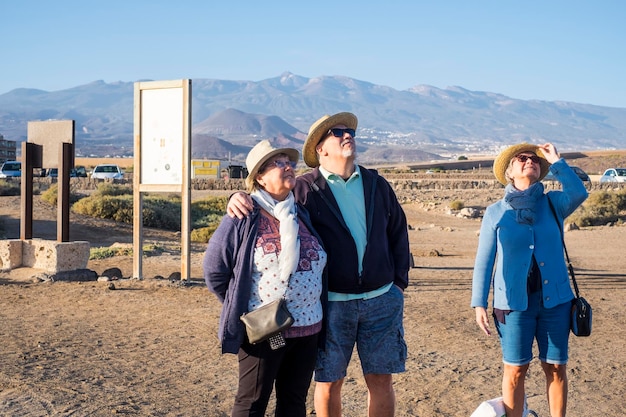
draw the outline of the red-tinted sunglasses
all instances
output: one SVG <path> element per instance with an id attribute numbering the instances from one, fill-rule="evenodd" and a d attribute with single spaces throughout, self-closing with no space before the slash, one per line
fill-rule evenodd
<path id="1" fill-rule="evenodd" d="M 529 159 L 534 163 L 539 164 L 541 160 L 541 158 L 535 155 L 530 156 L 526 155 L 516 155 L 515 157 L 519 162 L 524 163 Z"/>

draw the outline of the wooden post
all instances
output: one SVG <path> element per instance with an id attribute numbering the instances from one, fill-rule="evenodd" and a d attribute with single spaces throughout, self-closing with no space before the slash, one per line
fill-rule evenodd
<path id="1" fill-rule="evenodd" d="M 57 204 L 57 241 L 62 242 L 69 242 L 70 193 L 70 172 L 73 165 L 74 145 L 71 143 L 62 143 L 59 149 L 58 183 Z"/>
<path id="2" fill-rule="evenodd" d="M 183 83 L 188 88 L 183 88 L 183 115 L 186 115 L 183 119 L 182 146 L 183 144 L 182 172 L 181 213 L 181 280 L 190 281 L 191 269 L 190 247 L 191 235 L 191 161 L 191 109 L 192 103 L 191 96 L 192 92 L 191 88 L 191 79 Z"/>
<path id="3" fill-rule="evenodd" d="M 22 161 L 21 186 L 21 204 L 20 227 L 20 240 L 32 239 L 33 233 L 33 168 L 41 168 L 42 154 L 42 146 L 33 143 L 23 142 L 21 146 L 21 151 L 23 156 Z"/>

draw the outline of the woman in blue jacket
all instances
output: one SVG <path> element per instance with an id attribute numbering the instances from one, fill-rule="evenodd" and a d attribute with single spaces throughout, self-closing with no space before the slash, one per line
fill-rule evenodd
<path id="1" fill-rule="evenodd" d="M 246 182 L 254 203 L 253 214 L 243 219 L 224 217 L 208 244 L 203 264 L 205 281 L 208 287 L 223 304 L 220 320 L 219 335 L 223 353 L 237 353 L 239 368 L 239 384 L 232 412 L 233 417 L 264 416 L 274 386 L 276 390 L 276 417 L 306 417 L 306 399 L 314 369 L 327 298 L 327 284 L 324 272 L 327 258 L 321 239 L 312 226 L 306 209 L 295 201 L 292 191 L 296 184 L 295 168 L 300 152 L 290 148 L 274 148 L 267 140 L 258 143 L 247 156 L 246 163 L 249 173 Z M 282 332 L 283 343 L 280 347 L 267 341 L 251 344 L 248 340 L 240 315 L 255 310 L 281 297 L 285 298 L 295 324 Z"/>
<path id="2" fill-rule="evenodd" d="M 567 384 L 566 365 L 568 358 L 568 347 L 571 301 L 574 297 L 564 259 L 560 228 L 563 222 L 587 197 L 587 192 L 582 182 L 560 156 L 553 144 L 533 145 L 524 143 L 512 146 L 501 152 L 494 161 L 494 175 L 505 187 L 504 198 L 488 207 L 482 221 L 473 277 L 471 305 L 475 310 L 477 324 L 487 335 L 491 334 L 486 308 L 491 286 L 493 282 L 493 312 L 495 327 L 500 338 L 504 367 L 502 386 L 503 400 L 508 417 L 521 417 L 524 405 L 524 381 L 532 356 L 533 341 L 537 340 L 539 356 L 546 378 L 548 400 L 552 417 L 565 416 L 567 397 Z M 541 181 L 550 170 L 562 185 L 562 191 L 545 192 Z M 552 202 L 558 217 L 551 211 L 548 200 Z"/>

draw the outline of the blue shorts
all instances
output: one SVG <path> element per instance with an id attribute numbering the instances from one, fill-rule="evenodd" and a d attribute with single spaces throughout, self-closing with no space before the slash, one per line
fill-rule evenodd
<path id="1" fill-rule="evenodd" d="M 407 353 L 407 347 L 404 340 L 403 317 L 404 294 L 397 286 L 392 285 L 389 291 L 377 297 L 366 300 L 334 301 L 328 303 L 328 321 L 325 350 L 319 350 L 315 372 L 315 382 L 333 382 L 344 378 L 347 374 L 347 369 L 356 342 L 363 374 L 387 374 L 404 372 Z"/>
<path id="2" fill-rule="evenodd" d="M 527 311 L 513 311 L 505 316 L 505 324 L 495 321 L 501 344 L 503 360 L 505 364 L 520 366 L 530 363 L 533 357 L 532 351 L 533 341 L 537 340 L 539 359 L 543 362 L 551 364 L 566 364 L 568 360 L 568 342 L 570 330 L 570 317 L 571 303 L 567 302 L 549 309 L 543 307 L 541 291 L 529 294 L 529 303 Z"/>

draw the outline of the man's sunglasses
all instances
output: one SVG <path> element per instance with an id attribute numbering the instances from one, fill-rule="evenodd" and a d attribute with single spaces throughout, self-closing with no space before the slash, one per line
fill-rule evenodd
<path id="1" fill-rule="evenodd" d="M 515 157 L 519 162 L 524 163 L 529 159 L 534 163 L 540 164 L 541 158 L 535 155 L 530 156 L 526 155 L 516 155 Z"/>
<path id="2" fill-rule="evenodd" d="M 333 128 L 328 131 L 327 135 L 331 134 L 335 137 L 343 138 L 344 134 L 347 133 L 352 137 L 354 138 L 355 136 L 355 129 L 348 128 L 344 129 L 338 128 Z"/>
<path id="3" fill-rule="evenodd" d="M 270 166 L 275 166 L 280 169 L 284 169 L 288 166 L 292 169 L 296 169 L 297 163 L 298 162 L 290 160 L 286 161 L 280 160 L 275 160 L 275 161 L 268 163 L 265 169 L 272 167 Z"/>

